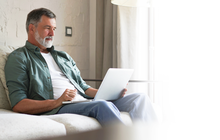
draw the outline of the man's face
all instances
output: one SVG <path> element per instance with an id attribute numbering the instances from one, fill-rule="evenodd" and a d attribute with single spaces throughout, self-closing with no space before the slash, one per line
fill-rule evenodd
<path id="1" fill-rule="evenodd" d="M 52 19 L 48 17 L 44 16 L 42 16 L 41 19 L 41 21 L 39 22 L 37 27 L 35 31 L 35 38 L 38 43 L 43 46 L 47 48 L 50 48 L 52 46 L 55 33 L 56 25 L 56 21 L 53 17 Z"/>

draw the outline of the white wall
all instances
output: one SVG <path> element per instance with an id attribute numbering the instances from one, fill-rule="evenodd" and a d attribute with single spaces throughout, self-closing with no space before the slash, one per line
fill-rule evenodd
<path id="1" fill-rule="evenodd" d="M 219 111 L 220 83 L 220 24 L 219 15 L 220 11 L 219 4 L 220 4 L 218 0 L 211 0 L 207 1 L 203 0 L 156 0 L 155 9 L 155 36 L 156 58 L 156 79 L 167 81 L 168 90 L 166 90 L 166 95 L 170 97 L 168 101 L 174 115 L 174 119 L 178 124 L 176 130 L 182 134 L 176 133 L 176 135 L 183 136 L 182 139 L 194 139 L 190 134 L 199 136 L 195 139 L 211 139 L 215 136 L 216 130 L 213 126 L 219 126 L 219 121 L 220 115 Z"/>
<path id="2" fill-rule="evenodd" d="M 71 55 L 76 62 L 78 67 L 81 71 L 82 78 L 89 78 L 89 61 L 90 29 L 90 17 L 90 12 L 89 14 L 90 5 L 89 0 L 0 0 L 0 46 L 23 46 L 27 38 L 27 34 L 25 28 L 26 17 L 29 12 L 34 9 L 43 7 L 47 8 L 51 10 L 56 14 L 57 18 L 56 23 L 57 21 L 57 27 L 54 44 L 55 49 L 65 51 Z M 69 26 L 72 27 L 72 37 L 65 37 L 65 26 Z"/>

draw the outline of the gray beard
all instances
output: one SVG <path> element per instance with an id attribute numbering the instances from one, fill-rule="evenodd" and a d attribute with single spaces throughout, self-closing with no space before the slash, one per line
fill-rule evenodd
<path id="1" fill-rule="evenodd" d="M 35 33 L 35 38 L 39 44 L 47 48 L 50 48 L 52 46 L 53 42 L 53 37 L 52 36 L 48 36 L 43 39 L 40 37 L 38 32 Z M 52 41 L 46 41 L 47 38 L 52 38 Z"/>

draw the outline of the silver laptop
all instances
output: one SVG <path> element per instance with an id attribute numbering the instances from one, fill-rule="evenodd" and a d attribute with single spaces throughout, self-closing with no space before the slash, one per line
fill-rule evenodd
<path id="1" fill-rule="evenodd" d="M 93 100 L 77 101 L 64 101 L 63 104 L 75 103 L 82 102 L 87 102 L 99 100 L 116 100 L 121 97 L 122 92 L 124 88 L 125 88 L 129 81 L 131 77 L 134 70 L 133 69 L 129 69 L 113 68 L 109 68 L 98 90 L 96 94 L 96 95 Z"/>

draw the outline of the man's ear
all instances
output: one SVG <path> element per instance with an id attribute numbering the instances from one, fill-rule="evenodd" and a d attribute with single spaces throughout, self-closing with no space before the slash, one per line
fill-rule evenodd
<path id="1" fill-rule="evenodd" d="M 32 33 L 36 32 L 35 31 L 35 26 L 33 24 L 29 24 L 28 29 L 29 27 L 29 32 Z"/>

